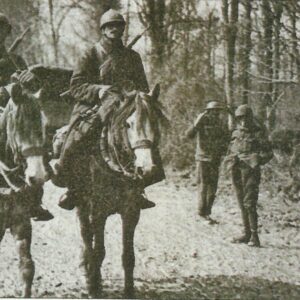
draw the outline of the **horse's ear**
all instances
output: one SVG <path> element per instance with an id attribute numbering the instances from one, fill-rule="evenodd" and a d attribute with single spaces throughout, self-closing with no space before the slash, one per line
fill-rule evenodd
<path id="1" fill-rule="evenodd" d="M 152 99 L 156 101 L 158 99 L 160 92 L 160 85 L 157 83 L 154 87 L 150 92 L 149 95 L 150 95 Z"/>

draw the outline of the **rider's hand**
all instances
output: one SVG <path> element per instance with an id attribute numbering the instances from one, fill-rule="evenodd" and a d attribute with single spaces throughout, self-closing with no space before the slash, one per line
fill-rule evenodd
<path id="1" fill-rule="evenodd" d="M 27 70 L 23 70 L 25 71 L 22 71 L 19 77 L 19 81 L 22 86 L 26 89 L 33 93 L 37 92 L 41 87 L 41 84 L 39 80 L 36 75 L 34 75 L 31 71 Z"/>
<path id="2" fill-rule="evenodd" d="M 23 91 L 21 85 L 18 83 L 16 83 L 12 85 L 11 92 L 11 97 L 14 103 L 17 105 L 23 102 L 25 95 L 23 95 Z"/>
<path id="3" fill-rule="evenodd" d="M 101 87 L 98 93 L 99 99 L 100 100 L 104 99 L 107 94 L 107 91 L 111 89 L 113 87 L 110 85 L 101 85 Z"/>

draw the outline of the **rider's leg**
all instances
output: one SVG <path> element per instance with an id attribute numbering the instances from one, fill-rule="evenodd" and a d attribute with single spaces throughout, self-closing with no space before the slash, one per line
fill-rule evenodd
<path id="1" fill-rule="evenodd" d="M 68 191 L 61 196 L 59 200 L 59 206 L 64 209 L 68 210 L 72 210 L 77 204 L 85 193 L 89 184 L 90 177 L 89 166 L 89 158 L 81 156 L 74 157 L 73 169 L 68 171 L 68 178 L 67 183 Z"/>

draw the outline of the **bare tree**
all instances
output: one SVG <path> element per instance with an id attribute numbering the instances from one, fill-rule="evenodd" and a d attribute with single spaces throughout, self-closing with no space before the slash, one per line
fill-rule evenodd
<path id="1" fill-rule="evenodd" d="M 262 15 L 263 37 L 264 52 L 263 63 L 264 68 L 263 69 L 263 75 L 266 79 L 266 82 L 264 84 L 264 96 L 261 100 L 259 106 L 259 116 L 261 120 L 266 121 L 267 119 L 267 107 L 272 105 L 273 81 L 272 83 L 273 77 L 273 18 L 273 13 L 271 7 L 270 0 L 262 0 L 261 5 Z"/>
<path id="2" fill-rule="evenodd" d="M 299 44 L 299 38 L 297 34 L 297 21 L 299 18 L 299 14 L 300 10 L 299 3 L 295 0 L 288 0 L 290 1 L 283 2 L 283 4 L 287 13 L 289 20 L 290 24 L 289 28 L 287 24 L 285 27 L 288 31 L 289 37 L 290 35 L 291 47 L 290 55 L 291 57 L 291 67 L 290 69 L 291 73 L 290 77 L 293 78 L 294 74 L 294 69 L 296 69 L 296 74 L 299 82 L 300 76 L 300 58 L 298 42 Z"/>
<path id="3" fill-rule="evenodd" d="M 273 45 L 274 43 L 273 63 L 274 71 L 273 77 L 275 82 L 279 80 L 280 66 L 281 51 L 280 50 L 280 35 L 282 26 L 281 23 L 281 19 L 283 11 L 283 4 L 282 0 L 277 0 L 272 2 L 274 13 L 274 40 Z M 276 118 L 276 110 L 274 106 L 276 103 L 279 96 L 279 84 L 274 84 L 272 96 L 271 105 L 268 106 L 267 111 L 267 124 L 270 131 L 271 131 L 275 128 Z"/>
<path id="4" fill-rule="evenodd" d="M 245 0 L 241 2 L 244 8 L 244 14 L 242 17 L 242 21 L 240 22 L 241 26 L 240 54 L 240 70 L 239 70 L 241 81 L 240 81 L 242 92 L 242 101 L 245 105 L 249 102 L 250 82 L 249 74 L 251 65 L 250 55 L 252 50 L 252 41 L 251 37 L 252 29 L 252 20 L 251 16 L 252 8 L 252 0 Z"/>
<path id="5" fill-rule="evenodd" d="M 139 16 L 140 20 L 145 27 L 150 27 L 149 32 L 149 36 L 151 40 L 152 48 L 151 54 L 152 56 L 152 65 L 159 68 L 163 66 L 165 55 L 165 48 L 168 43 L 168 37 L 167 33 L 166 24 L 167 9 L 165 0 L 143 0 L 135 3 L 139 6 Z"/>
<path id="6" fill-rule="evenodd" d="M 227 104 L 231 107 L 234 105 L 234 92 L 233 94 L 234 86 L 234 76 L 235 62 L 236 50 L 235 45 L 236 47 L 237 28 L 238 22 L 239 4 L 239 0 L 232 0 L 229 5 L 229 0 L 223 0 L 223 4 L 222 8 L 224 27 L 224 36 L 226 53 L 225 58 L 226 63 L 225 82 L 225 91 Z M 231 129 L 233 125 L 233 121 L 230 116 L 229 121 L 229 126 Z"/>

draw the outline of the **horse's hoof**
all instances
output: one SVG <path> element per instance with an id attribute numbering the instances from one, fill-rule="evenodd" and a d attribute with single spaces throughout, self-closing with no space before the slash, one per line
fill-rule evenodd
<path id="1" fill-rule="evenodd" d="M 135 291 L 134 288 L 129 288 L 131 289 L 125 289 L 124 292 L 124 298 L 127 299 L 136 299 L 135 295 Z"/>

